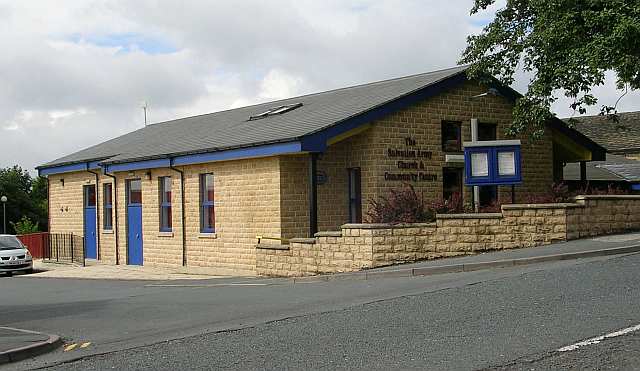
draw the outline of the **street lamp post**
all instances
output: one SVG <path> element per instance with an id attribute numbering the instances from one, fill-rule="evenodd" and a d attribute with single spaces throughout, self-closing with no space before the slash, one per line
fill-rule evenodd
<path id="1" fill-rule="evenodd" d="M 8 199 L 7 197 L 3 195 L 4 196 L 0 197 L 0 201 L 2 202 L 3 206 L 3 234 L 6 234 L 6 203 Z"/>

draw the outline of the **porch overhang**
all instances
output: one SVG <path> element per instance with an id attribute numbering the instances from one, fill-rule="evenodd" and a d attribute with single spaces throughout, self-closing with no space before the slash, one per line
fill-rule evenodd
<path id="1" fill-rule="evenodd" d="M 590 161 L 604 161 L 606 158 L 606 149 L 596 143 L 578 131 L 568 126 L 559 119 L 554 118 L 548 126 L 551 132 L 554 155 L 554 160 L 558 162 L 566 163 Z"/>

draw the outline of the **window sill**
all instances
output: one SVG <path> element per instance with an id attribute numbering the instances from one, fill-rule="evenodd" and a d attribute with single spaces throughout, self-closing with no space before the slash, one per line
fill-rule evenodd
<path id="1" fill-rule="evenodd" d="M 165 231 L 160 231 L 159 233 L 158 231 L 157 237 L 174 237 L 174 233 L 173 232 Z"/>
<path id="2" fill-rule="evenodd" d="M 114 233 L 112 229 L 108 230 L 104 230 L 103 228 L 102 233 L 103 234 L 112 234 Z"/>
<path id="3" fill-rule="evenodd" d="M 217 238 L 217 234 L 215 233 L 199 233 L 198 238 L 205 239 L 215 239 Z"/>

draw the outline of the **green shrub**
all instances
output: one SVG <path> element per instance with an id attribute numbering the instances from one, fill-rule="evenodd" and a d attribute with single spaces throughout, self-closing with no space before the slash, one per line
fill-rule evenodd
<path id="1" fill-rule="evenodd" d="M 10 222 L 14 229 L 17 235 L 27 234 L 34 233 L 39 231 L 38 223 L 32 222 L 27 216 L 23 216 L 18 222 L 14 223 L 15 222 Z"/>

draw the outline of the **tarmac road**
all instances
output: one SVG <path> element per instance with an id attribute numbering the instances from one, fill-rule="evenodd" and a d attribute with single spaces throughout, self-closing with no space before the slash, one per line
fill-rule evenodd
<path id="1" fill-rule="evenodd" d="M 383 279 L 367 281 L 332 281 L 293 285 L 287 280 L 244 281 L 250 285 L 230 285 L 231 279 L 188 283 L 193 286 L 167 287 L 138 282 L 25 279 L 7 281 L 24 289 L 21 299 L 13 289 L 9 298 L 20 304 L 0 307 L 6 325 L 57 333 L 72 342 L 92 341 L 88 348 L 69 352 L 58 351 L 33 360 L 10 365 L 15 370 L 52 365 L 51 370 L 285 369 L 551 369 L 640 368 L 640 344 L 636 333 L 614 338 L 570 352 L 558 353 L 555 349 L 640 323 L 640 253 L 631 255 L 558 262 L 523 267 L 425 277 Z M 59 364 L 74 358 L 81 360 Z M 23 295 L 37 290 L 37 295 Z"/>

